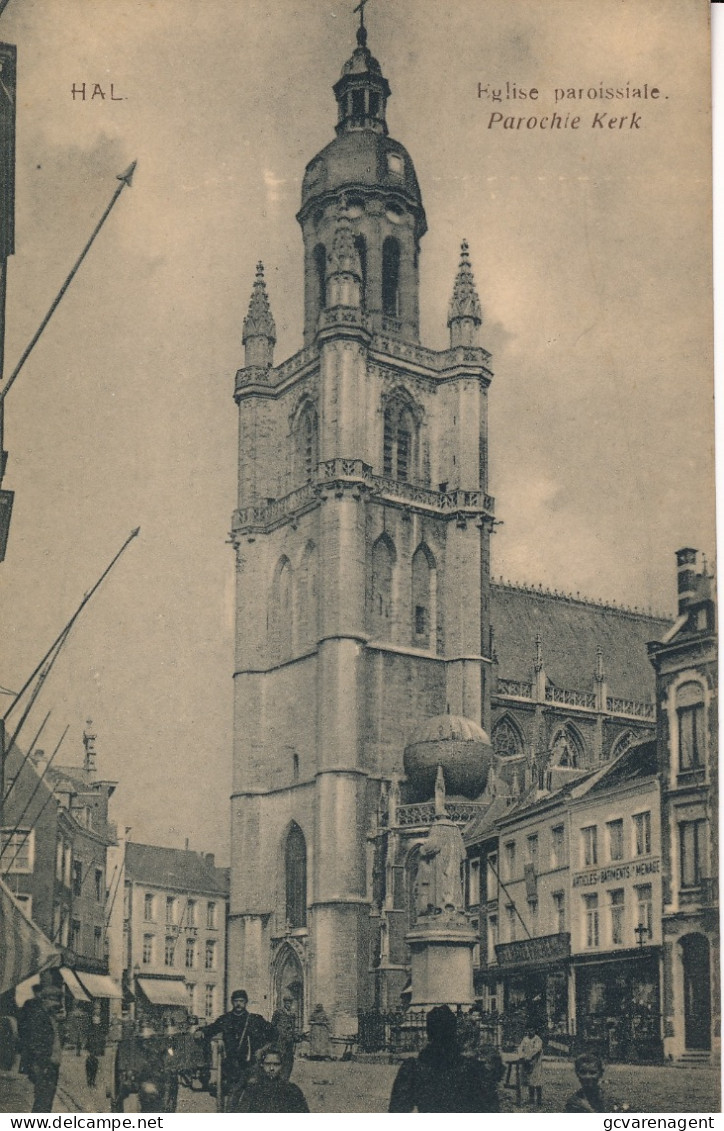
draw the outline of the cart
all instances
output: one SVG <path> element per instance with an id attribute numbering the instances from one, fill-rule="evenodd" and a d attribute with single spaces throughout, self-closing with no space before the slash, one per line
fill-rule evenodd
<path id="1" fill-rule="evenodd" d="M 220 1110 L 220 1066 L 218 1052 L 212 1047 L 210 1051 L 205 1041 L 187 1027 L 159 1034 L 146 1026 L 125 1028 L 114 1054 L 112 1075 L 108 1093 L 112 1112 L 123 1112 L 129 1095 L 137 1095 L 141 1111 L 169 1113 L 176 1111 L 180 1086 L 196 1091 L 208 1091 L 216 1100 L 216 1111 Z"/>

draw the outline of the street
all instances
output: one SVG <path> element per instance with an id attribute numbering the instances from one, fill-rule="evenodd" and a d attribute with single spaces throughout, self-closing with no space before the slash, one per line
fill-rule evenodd
<path id="1" fill-rule="evenodd" d="M 712 1067 L 615 1065 L 606 1069 L 605 1083 L 612 1094 L 628 1103 L 630 1111 L 641 1113 L 673 1112 L 710 1113 L 720 1111 L 720 1084 L 718 1071 Z M 302 1088 L 312 1113 L 380 1113 L 386 1111 L 391 1088 L 398 1065 L 373 1060 L 337 1061 L 314 1061 L 298 1058 L 291 1079 Z M 65 1050 L 54 1112 L 106 1112 L 110 1110 L 106 1091 L 112 1064 L 110 1049 L 103 1058 L 96 1088 L 88 1090 L 84 1074 L 84 1058 Z M 578 1088 L 572 1066 L 566 1061 L 546 1060 L 544 1064 L 543 1112 L 563 1112 L 566 1097 Z M 26 1078 L 13 1073 L 2 1073 L 0 1077 L 0 1112 L 28 1111 L 32 1102 L 32 1090 Z M 209 1094 L 180 1088 L 178 1110 L 185 1113 L 214 1112 L 214 1102 Z M 514 1091 L 501 1088 L 503 1110 L 516 1111 Z M 138 1110 L 135 1096 L 127 1101 L 126 1111 Z"/>

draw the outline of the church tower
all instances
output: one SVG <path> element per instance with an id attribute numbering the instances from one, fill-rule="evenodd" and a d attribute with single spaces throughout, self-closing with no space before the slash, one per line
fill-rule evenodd
<path id="1" fill-rule="evenodd" d="M 334 88 L 338 108 L 336 136 L 306 167 L 298 216 L 304 244 L 304 347 L 287 361 L 274 365 L 275 326 L 260 263 L 243 329 L 245 364 L 236 375 L 235 398 L 239 410 L 238 499 L 232 522 L 237 574 L 231 896 L 229 931 L 229 986 L 246 986 L 254 1006 L 269 1017 L 284 996 L 293 996 L 300 1024 L 306 1025 L 312 1006 L 321 1001 L 340 1034 L 356 1030 L 358 1010 L 373 1005 L 380 936 L 374 925 L 375 857 L 367 834 L 384 797 L 413 787 L 404 777 L 403 750 L 421 724 L 446 713 L 486 728 L 490 709 L 489 548 L 494 503 L 487 493 L 487 391 L 492 377 L 488 354 L 477 342 L 483 315 L 465 242 L 448 312 L 449 348 L 438 352 L 420 345 L 419 302 L 420 245 L 427 223 L 412 158 L 387 132 L 387 106 L 391 92 L 361 22 L 354 50 Z"/>

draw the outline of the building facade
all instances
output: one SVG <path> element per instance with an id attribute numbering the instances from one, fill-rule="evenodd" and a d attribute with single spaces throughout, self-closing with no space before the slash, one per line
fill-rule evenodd
<path id="1" fill-rule="evenodd" d="M 243 329 L 245 364 L 236 375 L 234 394 L 239 413 L 238 498 L 232 521 L 237 581 L 229 964 L 231 980 L 247 984 L 255 1006 L 269 1015 L 290 994 L 301 1025 L 317 1000 L 331 1014 L 339 1034 L 356 1030 L 359 1010 L 398 1004 L 410 977 L 405 934 L 414 922 L 415 855 L 432 822 L 432 794 L 437 765 L 443 766 L 449 811 L 461 825 L 484 822 L 535 789 L 553 793 L 567 779 L 617 760 L 630 744 L 654 735 L 654 682 L 644 646 L 670 627 L 666 618 L 491 580 L 489 555 L 495 503 L 488 491 L 488 396 L 492 378 L 490 354 L 478 343 L 483 315 L 465 242 L 448 312 L 449 348 L 438 352 L 421 345 L 419 330 L 419 247 L 427 227 L 421 192 L 410 154 L 387 132 L 389 85 L 361 27 L 334 91 L 337 107 L 336 137 L 306 166 L 299 219 L 303 241 L 304 348 L 281 364 L 274 363 L 275 325 L 260 263 Z"/>
<path id="2" fill-rule="evenodd" d="M 119 846 L 114 863 L 120 891 L 113 919 L 112 972 L 123 984 L 127 1005 L 134 1000 L 137 1015 L 171 1007 L 209 1021 L 223 1011 L 225 1002 L 226 930 L 228 871 L 214 867 L 214 855 L 127 841 Z"/>
<path id="3" fill-rule="evenodd" d="M 695 549 L 685 548 L 677 553 L 679 606 L 677 618 L 669 633 L 648 649 L 656 673 L 659 710 L 657 731 L 663 804 L 662 813 L 664 1000 L 664 1044 L 667 1056 L 704 1060 L 720 1050 L 719 910 L 718 891 L 718 679 L 716 609 L 713 580 Z"/>

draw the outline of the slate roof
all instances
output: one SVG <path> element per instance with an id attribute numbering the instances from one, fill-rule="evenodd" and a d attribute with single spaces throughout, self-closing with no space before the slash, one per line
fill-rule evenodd
<path id="1" fill-rule="evenodd" d="M 210 861 L 205 854 L 186 850 L 127 842 L 125 852 L 126 873 L 128 878 L 152 886 L 189 892 L 212 893 L 224 896 L 228 894 L 228 869 L 215 868 L 212 855 Z"/>
<path id="2" fill-rule="evenodd" d="M 642 742 L 633 744 L 611 764 L 589 790 L 591 794 L 605 790 L 624 783 L 655 775 L 658 771 L 657 744 L 655 738 Z"/>
<path id="3" fill-rule="evenodd" d="M 603 648 L 603 663 L 609 696 L 651 702 L 654 696 L 654 672 L 648 658 L 646 645 L 649 641 L 660 640 L 671 626 L 671 620 L 658 616 L 591 602 L 575 597 L 496 582 L 491 587 L 491 616 L 499 678 L 528 681 L 532 678 L 536 633 L 541 634 L 543 666 L 549 683 L 564 689 L 588 690 L 592 688 L 597 646 Z"/>

